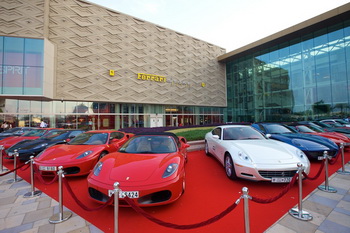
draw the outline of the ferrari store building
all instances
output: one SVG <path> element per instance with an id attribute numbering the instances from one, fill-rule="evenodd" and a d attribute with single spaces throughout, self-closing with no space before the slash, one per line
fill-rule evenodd
<path id="1" fill-rule="evenodd" d="M 226 95 L 225 64 L 217 62 L 217 57 L 225 53 L 224 49 L 197 39 L 116 11 L 82 0 L 20 0 L 16 1 L 1 1 L 0 9 L 0 121 L 7 121 L 16 126 L 39 126 L 41 119 L 48 122 L 50 127 L 103 129 L 117 129 L 125 127 L 143 127 L 193 125 L 219 123 L 223 121 L 223 109 L 226 105 Z"/>
<path id="2" fill-rule="evenodd" d="M 334 116 L 350 116 L 350 3 L 253 43 L 228 53 L 222 48 L 195 38 L 83 0 L 18 0 L 14 1 L 2 1 L 0 7 L 0 121 L 7 121 L 16 126 L 38 126 L 43 118 L 52 127 L 99 129 L 116 129 L 128 127 L 146 127 L 217 124 L 227 122 L 311 119 Z"/>

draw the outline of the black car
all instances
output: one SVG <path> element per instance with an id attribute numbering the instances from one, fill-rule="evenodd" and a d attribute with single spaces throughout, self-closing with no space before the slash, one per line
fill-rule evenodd
<path id="1" fill-rule="evenodd" d="M 35 129 L 34 127 L 14 127 L 0 133 L 0 140 L 1 140 L 8 137 L 16 136 L 20 136 L 24 134 L 26 132 L 30 130 Z"/>
<path id="2" fill-rule="evenodd" d="M 9 155 L 11 155 L 17 150 L 20 160 L 29 160 L 31 156 L 35 156 L 47 148 L 51 146 L 59 144 L 63 144 L 69 141 L 73 138 L 82 133 L 86 131 L 82 130 L 56 129 L 58 130 L 53 130 L 45 135 L 37 139 L 33 140 L 28 140 L 22 141 L 8 148 L 5 152 Z"/>

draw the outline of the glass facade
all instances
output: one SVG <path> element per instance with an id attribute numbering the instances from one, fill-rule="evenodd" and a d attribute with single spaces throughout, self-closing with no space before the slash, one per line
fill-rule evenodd
<path id="1" fill-rule="evenodd" d="M 19 38 L 15 37 L 6 37 L 0 36 L 0 94 L 13 95 L 32 95 L 39 96 L 43 94 L 43 77 L 44 55 L 44 43 L 42 39 Z"/>
<path id="2" fill-rule="evenodd" d="M 175 106 L 138 104 L 110 103 L 59 101 L 34 101 L 26 100 L 6 99 L 0 98 L 0 122 L 7 121 L 14 127 L 21 126 L 39 127 L 41 120 L 44 120 L 51 127 L 82 129 L 116 129 L 134 127 L 178 126 L 197 125 L 219 124 L 223 122 L 223 108 L 213 107 Z M 160 120 L 161 124 L 157 125 L 152 125 L 152 119 L 156 116 L 157 120 Z"/>
<path id="3" fill-rule="evenodd" d="M 256 51 L 252 54 L 241 57 L 226 63 L 228 107 L 225 111 L 224 122 L 238 122 L 245 121 L 249 122 L 270 121 L 287 121 L 317 119 L 332 117 L 350 117 L 350 83 L 350 19 L 340 24 L 335 25 L 276 44 L 268 49 Z"/>

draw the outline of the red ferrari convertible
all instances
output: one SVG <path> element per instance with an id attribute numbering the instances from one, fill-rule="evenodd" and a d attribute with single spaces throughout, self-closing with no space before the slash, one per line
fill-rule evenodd
<path id="1" fill-rule="evenodd" d="M 189 146 L 185 138 L 177 136 L 171 133 L 150 133 L 148 134 L 138 134 L 133 137 L 127 142 L 116 152 L 108 155 L 101 159 L 96 165 L 94 169 L 88 176 L 88 191 L 91 198 L 100 203 L 104 203 L 109 199 L 113 192 L 115 182 L 119 182 L 120 186 L 119 198 L 120 206 L 129 206 L 123 199 L 126 196 L 133 199 L 138 206 L 152 206 L 168 204 L 177 200 L 183 194 L 185 187 L 185 166 L 187 159 L 187 149 Z"/>
<path id="2" fill-rule="evenodd" d="M 114 130 L 94 130 L 86 132 L 80 134 L 66 144 L 56 145 L 46 149 L 35 157 L 34 164 L 41 175 L 56 175 L 59 166 L 63 166 L 63 169 L 66 176 L 76 176 L 87 175 L 101 158 L 110 153 L 117 151 L 121 145 L 134 135 Z"/>

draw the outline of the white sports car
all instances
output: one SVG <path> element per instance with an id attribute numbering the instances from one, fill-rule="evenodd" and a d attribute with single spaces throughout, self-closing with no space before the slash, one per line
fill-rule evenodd
<path id="1" fill-rule="evenodd" d="M 212 155 L 225 167 L 226 175 L 231 179 L 235 179 L 240 178 L 258 181 L 268 181 L 278 183 L 290 182 L 292 178 L 299 168 L 297 166 L 299 162 L 303 165 L 305 174 L 309 174 L 310 168 L 310 163 L 306 155 L 299 149 L 286 143 L 271 139 L 265 136 L 252 127 L 247 125 L 227 125 L 215 127 L 212 131 L 207 133 L 205 137 L 205 154 Z"/>

